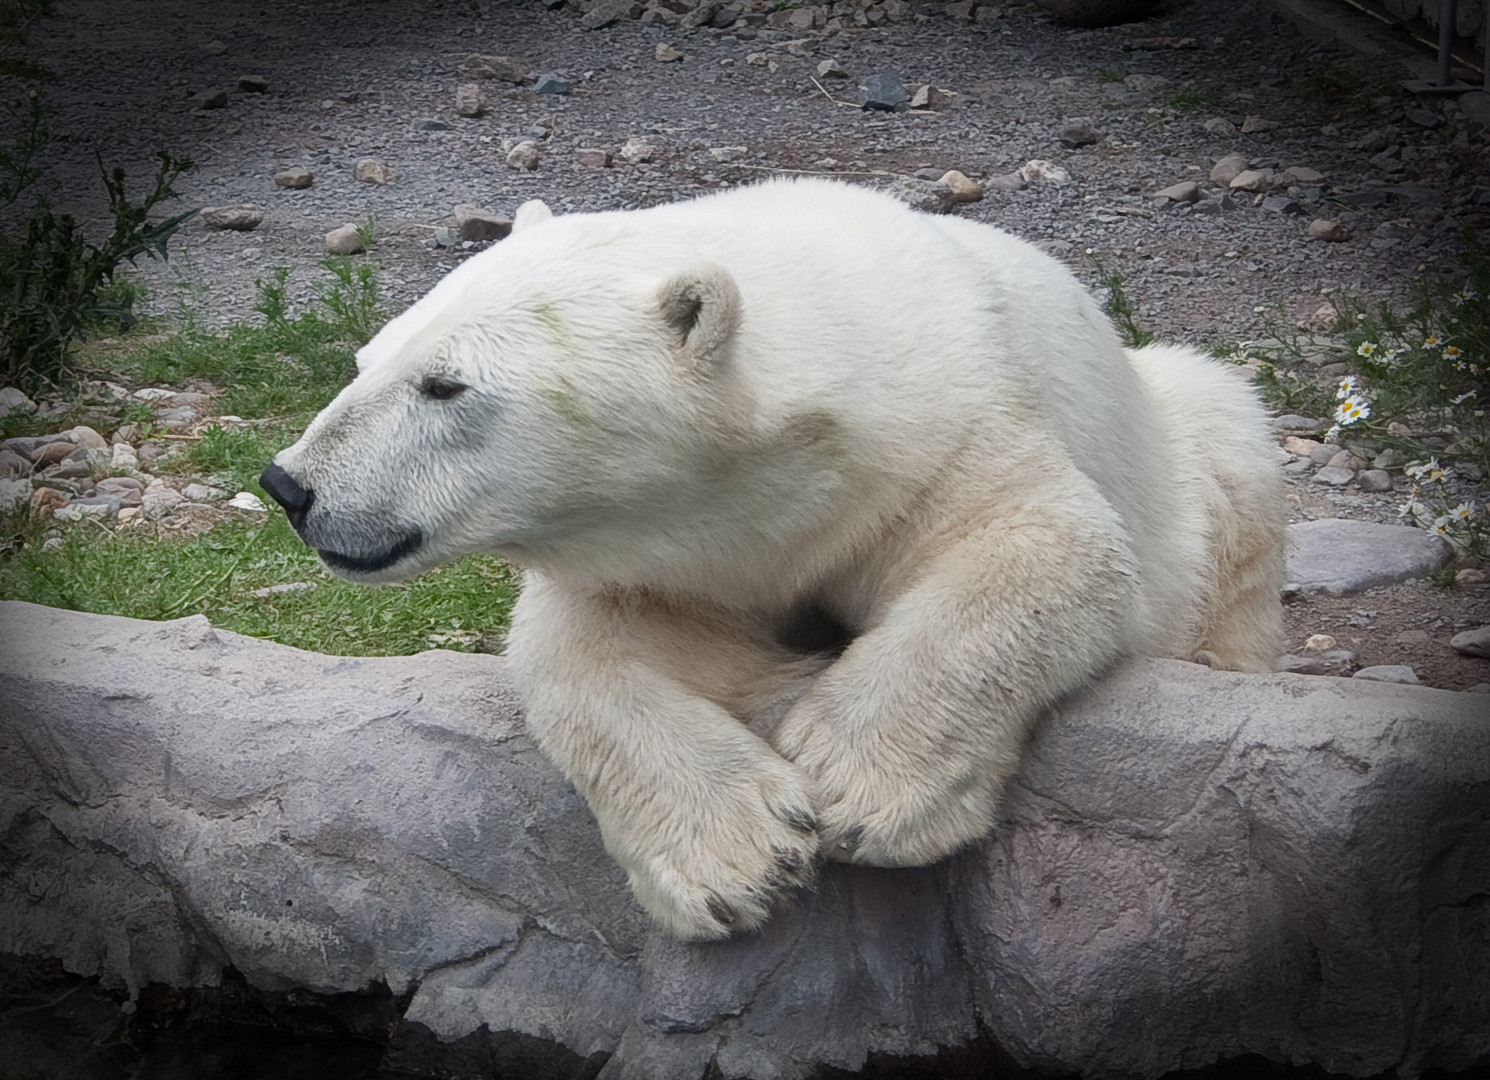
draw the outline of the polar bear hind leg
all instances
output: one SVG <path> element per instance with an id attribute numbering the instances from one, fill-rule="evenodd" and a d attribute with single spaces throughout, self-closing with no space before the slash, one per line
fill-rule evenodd
<path id="1" fill-rule="evenodd" d="M 1270 671 L 1284 641 L 1280 597 L 1285 575 L 1286 500 L 1266 414 L 1240 372 L 1179 346 L 1152 346 L 1127 353 L 1162 409 L 1168 446 L 1164 468 L 1176 470 L 1175 483 L 1183 489 L 1181 503 L 1193 509 L 1187 527 L 1201 529 L 1195 539 L 1204 549 L 1204 576 L 1198 619 L 1185 619 L 1195 613 L 1171 613 L 1176 626 L 1189 621 L 1196 629 L 1168 650 L 1176 657 L 1201 662 L 1218 669 L 1257 672 Z"/>

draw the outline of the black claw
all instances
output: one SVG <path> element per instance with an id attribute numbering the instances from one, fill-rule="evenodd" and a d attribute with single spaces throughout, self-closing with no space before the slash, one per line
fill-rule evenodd
<path id="1" fill-rule="evenodd" d="M 804 834 L 815 832 L 818 824 L 810 811 L 806 811 L 799 808 L 791 808 L 784 811 L 781 815 L 792 828 Z"/>
<path id="2" fill-rule="evenodd" d="M 842 850 L 851 852 L 857 849 L 863 837 L 864 830 L 863 826 L 855 826 L 846 832 L 840 840 L 837 846 Z"/>
<path id="3" fill-rule="evenodd" d="M 789 872 L 796 872 L 802 867 L 803 861 L 797 853 L 778 847 L 772 846 L 772 852 L 778 866 L 783 870 Z"/>
<path id="4" fill-rule="evenodd" d="M 738 918 L 737 912 L 716 894 L 710 893 L 706 902 L 707 907 L 710 913 L 717 921 L 726 926 L 733 926 Z"/>

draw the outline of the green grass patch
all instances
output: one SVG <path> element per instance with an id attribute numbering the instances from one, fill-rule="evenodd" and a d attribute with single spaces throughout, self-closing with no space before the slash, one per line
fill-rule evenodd
<path id="1" fill-rule="evenodd" d="M 519 583 L 515 570 L 497 558 L 473 556 L 400 584 L 373 587 L 351 584 L 328 574 L 277 509 L 260 522 L 229 521 L 189 537 L 150 523 L 118 529 L 87 520 L 63 525 L 18 514 L 0 521 L 0 599 L 24 600 L 61 608 L 145 619 L 171 619 L 199 613 L 221 628 L 319 652 L 342 655 L 410 654 L 434 647 L 495 652 L 501 645 Z M 226 490 L 251 492 L 270 502 L 256 483 L 258 475 L 355 374 L 354 350 L 373 335 L 385 317 L 377 305 L 376 266 L 364 260 L 326 259 L 312 301 L 297 313 L 287 299 L 288 270 L 258 280 L 257 320 L 214 331 L 201 330 L 189 317 L 174 333 L 95 340 L 78 355 L 81 378 L 181 388 L 206 383 L 217 393 L 214 409 L 252 422 L 208 427 L 195 439 L 170 441 L 177 451 L 168 464 L 152 463 L 148 469 L 179 484 L 195 479 Z M 138 401 L 100 403 L 80 386 L 67 391 L 68 412 L 42 420 L 17 413 L 3 419 L 4 435 L 41 434 L 88 422 L 106 435 L 121 423 L 139 424 L 148 440 L 153 413 Z M 298 582 L 310 587 L 256 598 L 255 590 Z"/>
<path id="2" fill-rule="evenodd" d="M 330 576 L 277 512 L 260 524 L 224 524 L 189 539 L 154 536 L 150 525 L 116 532 L 82 521 L 62 531 L 61 544 L 45 551 L 38 531 L 16 544 L 0 566 L 0 600 L 25 600 L 60 608 L 147 619 L 167 619 L 202 613 L 217 627 L 310 650 L 339 655 L 410 654 L 438 646 L 466 651 L 498 651 L 517 590 L 517 574 L 500 559 L 473 556 L 400 584 L 372 587 L 352 584 Z M 258 598 L 253 590 L 289 583 L 311 583 L 312 588 Z"/>

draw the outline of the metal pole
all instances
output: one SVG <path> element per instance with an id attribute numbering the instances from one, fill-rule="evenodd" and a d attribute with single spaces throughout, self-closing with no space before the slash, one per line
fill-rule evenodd
<path id="1" fill-rule="evenodd" d="M 1440 27 L 1438 55 L 1437 86 L 1446 87 L 1451 85 L 1452 48 L 1455 35 L 1455 0 L 1441 0 L 1440 9 Z"/>

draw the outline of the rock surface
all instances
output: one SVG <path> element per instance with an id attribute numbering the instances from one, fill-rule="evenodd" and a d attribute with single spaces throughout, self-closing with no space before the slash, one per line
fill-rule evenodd
<path id="1" fill-rule="evenodd" d="M 1452 560 L 1452 549 L 1444 540 L 1421 529 L 1342 519 L 1325 519 L 1289 525 L 1290 548 L 1287 574 L 1289 582 L 1306 592 L 1319 591 L 1340 595 L 1377 587 L 1427 575 Z"/>
<path id="2" fill-rule="evenodd" d="M 716 946 L 683 946 L 659 936 L 633 906 L 583 804 L 526 737 L 500 658 L 440 652 L 376 660 L 325 657 L 213 629 L 201 616 L 154 623 L 0 604 L 0 816 L 8 853 L 0 884 L 0 952 L 47 957 L 134 994 L 147 984 L 214 985 L 230 964 L 255 988 L 333 994 L 381 981 L 409 1003 L 394 1027 L 386 1064 L 475 1072 L 517 1047 L 555 1074 L 615 1077 L 802 1077 L 822 1068 L 859 1069 L 871 1053 L 918 1058 L 983 1037 L 1025 1066 L 1052 1072 L 1152 1077 L 1249 1053 L 1355 1076 L 1490 1064 L 1490 756 L 1490 698 L 1414 687 L 1303 676 L 1240 676 L 1164 660 L 1132 662 L 1054 712 L 1031 746 L 994 838 L 934 868 L 899 871 L 834 867 L 759 934 Z"/>

